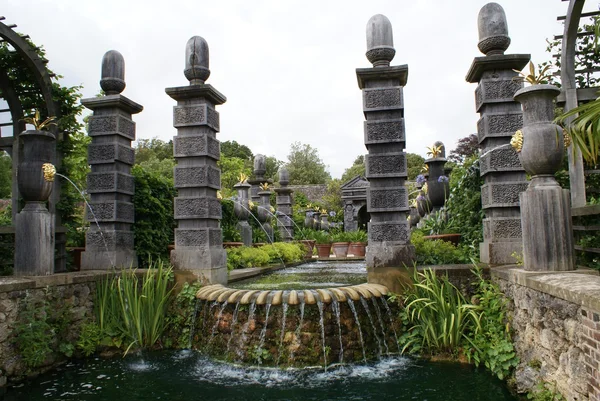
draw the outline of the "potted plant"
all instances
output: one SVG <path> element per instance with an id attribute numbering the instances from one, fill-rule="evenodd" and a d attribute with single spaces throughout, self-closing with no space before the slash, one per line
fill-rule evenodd
<path id="1" fill-rule="evenodd" d="M 331 246 L 331 239 L 330 234 L 324 231 L 318 230 L 313 233 L 313 237 L 316 242 L 317 253 L 319 258 L 329 258 L 330 256 L 332 244 Z"/>
<path id="2" fill-rule="evenodd" d="M 368 232 L 361 230 L 347 232 L 347 237 L 350 242 L 348 253 L 356 257 L 364 257 L 365 255 L 366 247 L 368 239 Z"/>
<path id="3" fill-rule="evenodd" d="M 313 251 L 315 247 L 314 230 L 309 228 L 305 228 L 299 227 L 294 232 L 294 239 L 298 242 L 303 244 L 306 249 L 305 259 L 311 259 L 313 255 Z"/>
<path id="4" fill-rule="evenodd" d="M 422 227 L 424 231 L 429 232 L 429 235 L 423 237 L 424 239 L 435 240 L 441 240 L 455 244 L 453 245 L 458 245 L 461 235 L 460 233 L 456 233 L 455 225 L 453 220 L 447 216 L 444 210 L 440 210 L 430 214 L 429 216 L 422 221 Z"/>
<path id="5" fill-rule="evenodd" d="M 346 258 L 348 253 L 348 249 L 350 244 L 347 233 L 343 231 L 336 232 L 332 236 L 332 249 L 334 254 L 336 258 Z"/>
<path id="6" fill-rule="evenodd" d="M 233 226 L 222 226 L 223 244 L 223 248 L 230 248 L 239 247 L 243 246 L 241 235 L 237 229 Z"/>

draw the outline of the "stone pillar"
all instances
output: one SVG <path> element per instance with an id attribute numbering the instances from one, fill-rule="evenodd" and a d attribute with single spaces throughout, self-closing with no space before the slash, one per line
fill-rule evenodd
<path id="1" fill-rule="evenodd" d="M 561 127 L 552 123 L 554 116 L 554 98 L 560 93 L 560 89 L 552 85 L 533 85 L 517 91 L 514 98 L 521 103 L 524 111 L 523 129 L 516 132 L 511 143 L 517 152 L 524 169 L 533 177 L 527 189 L 520 194 L 521 216 L 523 235 L 523 260 L 525 269 L 535 271 L 560 271 L 575 270 L 575 259 L 572 228 L 570 196 L 569 191 L 561 188 L 553 175 L 560 169 L 565 151 L 564 140 Z"/>
<path id="2" fill-rule="evenodd" d="M 202 283 L 225 284 L 227 280 L 226 253 L 222 245 L 222 231 L 219 224 L 222 214 L 217 192 L 220 188 L 220 170 L 216 163 L 220 157 L 220 144 L 215 135 L 219 130 L 219 115 L 214 106 L 224 104 L 227 98 L 209 84 L 204 83 L 210 74 L 208 45 L 204 39 L 195 35 L 187 43 L 186 47 L 184 76 L 191 82 L 189 86 L 166 88 L 166 93 L 178 103 L 173 109 L 173 124 L 178 134 L 173 138 L 174 154 L 177 164 L 174 170 L 174 183 L 179 195 L 174 200 L 174 215 L 178 225 L 175 231 L 175 248 L 171 254 L 171 262 L 175 269 L 195 272 Z"/>
<path id="3" fill-rule="evenodd" d="M 279 169 L 279 181 L 280 187 L 275 189 L 277 210 L 276 214 L 278 219 L 277 224 L 281 237 L 284 242 L 288 242 L 292 241 L 294 234 L 294 226 L 292 218 L 293 213 L 292 208 L 292 196 L 293 190 L 288 187 L 289 181 L 289 174 L 286 168 L 283 167 Z"/>
<path id="4" fill-rule="evenodd" d="M 101 269 L 137 267 L 137 258 L 134 249 L 134 235 L 131 227 L 134 222 L 134 177 L 130 174 L 134 159 L 134 151 L 130 145 L 135 138 L 135 124 L 131 116 L 142 111 L 143 107 L 121 94 L 125 87 L 124 74 L 125 66 L 123 57 L 119 52 L 112 50 L 105 53 L 102 62 L 102 75 L 100 86 L 106 95 L 82 100 L 82 105 L 94 111 L 89 120 L 88 135 L 93 139 L 88 148 L 88 162 L 92 167 L 87 179 L 87 191 L 90 195 L 93 214 L 87 209 L 87 219 L 91 222 L 89 230 L 86 235 L 86 248 L 81 257 L 81 269 Z"/>
<path id="5" fill-rule="evenodd" d="M 367 58 L 373 64 L 373 68 L 356 69 L 359 87 L 363 93 L 363 109 L 366 120 L 364 124 L 364 138 L 368 154 L 365 158 L 366 176 L 370 184 L 367 190 L 367 209 L 371 217 L 368 229 L 369 240 L 366 255 L 368 282 L 384 284 L 393 291 L 400 291 L 399 276 L 405 274 L 405 266 L 411 266 L 415 257 L 414 247 L 410 243 L 410 231 L 407 215 L 409 208 L 405 181 L 407 177 L 407 165 L 405 147 L 403 88 L 407 82 L 408 65 L 388 66 L 395 55 L 391 23 L 384 15 L 374 15 L 367 24 Z"/>
<path id="6" fill-rule="evenodd" d="M 479 39 L 478 48 L 486 55 L 474 59 L 465 80 L 471 83 L 478 83 L 475 93 L 476 110 L 481 116 L 477 124 L 479 141 L 481 149 L 480 164 L 481 175 L 484 179 L 484 184 L 481 189 L 482 205 L 485 215 L 483 222 L 483 241 L 480 245 L 481 262 L 493 264 L 515 263 L 513 252 L 520 253 L 522 248 L 522 235 L 519 202 L 519 194 L 527 188 L 525 172 L 519 161 L 517 154 L 509 145 L 512 134 L 524 124 L 520 105 L 512 97 L 524 85 L 512 79 L 518 74 L 512 70 L 520 70 L 529 62 L 530 54 L 503 54 L 510 44 L 505 13 L 501 6 L 495 3 L 490 3 L 481 8 L 478 19 Z"/>
<path id="7" fill-rule="evenodd" d="M 239 182 L 233 187 L 237 192 L 237 199 L 234 203 L 234 212 L 238 220 L 236 227 L 240 234 L 244 245 L 249 247 L 252 246 L 252 228 L 247 220 L 251 213 L 249 205 L 249 193 L 250 185 L 245 181 Z"/>
<path id="8" fill-rule="evenodd" d="M 267 236 L 267 243 L 273 243 L 274 239 L 273 228 L 271 222 L 272 215 L 270 201 L 271 191 L 266 184 L 262 184 L 264 185 L 258 193 L 259 198 L 259 202 L 257 207 L 257 211 L 256 215 L 263 229 Z"/>
<path id="9" fill-rule="evenodd" d="M 265 156 L 261 154 L 254 155 L 254 169 L 253 171 L 254 177 L 248 180 L 248 182 L 251 186 L 250 191 L 250 198 L 256 205 L 260 204 L 260 197 L 259 193 L 261 190 L 260 185 L 264 183 L 273 184 L 273 179 L 267 179 L 263 176 L 266 172 L 266 160 Z"/>
<path id="10" fill-rule="evenodd" d="M 52 216 L 46 207 L 46 202 L 51 195 L 53 184 L 53 177 L 46 179 L 43 165 L 54 163 L 56 148 L 55 136 L 51 133 L 46 131 L 28 130 L 19 135 L 19 141 L 23 147 L 23 157 L 18 165 L 17 182 L 19 193 L 25 203 L 24 208 L 16 215 L 14 267 L 14 276 L 30 275 L 35 276 L 52 274 L 54 270 L 54 248 L 55 244 L 54 233 L 54 222 Z"/>

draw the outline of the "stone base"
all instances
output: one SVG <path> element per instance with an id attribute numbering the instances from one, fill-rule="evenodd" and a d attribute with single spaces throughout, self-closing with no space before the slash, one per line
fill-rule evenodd
<path id="1" fill-rule="evenodd" d="M 523 248 L 522 241 L 497 242 L 487 241 L 484 240 L 484 242 L 480 243 L 480 261 L 484 263 L 494 265 L 513 264 L 517 263 L 517 260 L 513 254 L 517 255 L 519 258 L 522 254 Z"/>
<path id="2" fill-rule="evenodd" d="M 565 271 L 574 270 L 575 266 L 574 247 L 573 242 L 569 191 L 563 189 L 557 185 L 552 186 L 538 186 L 532 187 L 520 194 L 521 213 L 523 237 L 523 260 L 525 269 L 535 271 Z"/>
<path id="3" fill-rule="evenodd" d="M 236 226 L 236 228 L 240 233 L 244 246 L 248 246 L 248 247 L 252 246 L 252 228 L 247 221 L 239 221 Z"/>
<path id="4" fill-rule="evenodd" d="M 25 207 L 16 217 L 15 244 L 14 275 L 17 276 L 36 276 L 53 274 L 54 270 L 54 249 L 53 218 L 42 202 L 29 202 Z"/>
<path id="5" fill-rule="evenodd" d="M 366 254 L 365 258 L 367 267 L 367 275 L 369 283 L 381 284 L 384 285 L 393 292 L 401 292 L 403 283 L 410 279 L 411 273 L 416 256 L 413 244 L 389 244 L 384 242 L 374 245 L 368 245 L 366 249 Z"/>
<path id="6" fill-rule="evenodd" d="M 184 270 L 191 271 L 197 276 L 199 281 L 203 284 L 227 284 L 227 276 L 226 251 L 220 247 L 212 247 L 210 248 L 196 248 L 174 249 L 171 253 L 171 262 L 175 270 Z"/>
<path id="7" fill-rule="evenodd" d="M 115 268 L 119 269 L 136 268 L 138 264 L 137 256 L 135 250 L 121 250 L 113 251 L 99 250 L 93 249 L 95 250 L 87 250 L 81 253 L 81 270 L 109 270 Z"/>

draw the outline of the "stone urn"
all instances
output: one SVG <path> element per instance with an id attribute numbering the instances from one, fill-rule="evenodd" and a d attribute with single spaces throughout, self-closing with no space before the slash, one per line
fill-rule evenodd
<path id="1" fill-rule="evenodd" d="M 54 163 L 55 151 L 55 136 L 51 133 L 47 131 L 31 130 L 26 130 L 19 137 L 23 145 L 23 156 L 18 166 L 17 179 L 19 192 L 25 202 L 44 202 L 48 200 L 52 190 L 53 182 L 45 181 L 42 166 L 46 163 Z"/>
<path id="2" fill-rule="evenodd" d="M 309 210 L 307 211 L 305 211 L 304 227 L 313 229 L 314 227 L 313 211 Z"/>
<path id="3" fill-rule="evenodd" d="M 564 140 L 562 128 L 552 122 L 554 118 L 554 100 L 561 90 L 552 85 L 540 84 L 523 88 L 516 92 L 514 98 L 523 105 L 523 128 L 515 133 L 511 142 L 517 152 L 521 163 L 526 172 L 537 178 L 552 176 L 560 169 L 564 154 Z"/>
<path id="4" fill-rule="evenodd" d="M 424 191 L 420 191 L 418 196 L 417 197 L 417 209 L 418 213 L 421 218 L 424 217 L 431 212 L 432 208 L 432 204 L 428 197 L 425 193 Z"/>
<path id="5" fill-rule="evenodd" d="M 267 190 L 264 190 L 257 193 L 260 198 L 260 204 L 257 208 L 257 217 L 268 237 L 268 239 L 272 244 L 273 240 L 273 229 L 270 222 L 273 215 L 270 210 L 270 199 L 271 191 Z"/>
<path id="6" fill-rule="evenodd" d="M 411 205 L 409 214 L 410 220 L 410 227 L 416 227 L 419 222 L 421 218 L 421 217 L 417 208 L 418 207 L 412 207 Z"/>
<path id="7" fill-rule="evenodd" d="M 234 213 L 238 220 L 236 227 L 241 236 L 243 244 L 246 246 L 252 246 L 252 228 L 248 222 L 248 218 L 250 217 L 249 196 L 249 190 L 252 186 L 246 182 L 239 182 L 233 187 L 237 192 L 237 201 L 234 202 Z"/>
<path id="8" fill-rule="evenodd" d="M 433 155 L 432 158 L 425 160 L 425 164 L 428 166 L 427 189 L 427 194 L 432 206 L 433 210 L 438 210 L 444 206 L 445 202 L 449 195 L 449 182 L 448 178 L 445 174 L 445 165 L 447 160 L 445 157 L 445 148 L 443 142 L 436 141 L 433 147 L 438 149 L 438 153 Z"/>
<path id="9" fill-rule="evenodd" d="M 321 213 L 320 216 L 321 226 L 319 227 L 323 230 L 328 231 L 330 227 L 330 223 L 328 221 L 328 217 L 327 213 Z"/>

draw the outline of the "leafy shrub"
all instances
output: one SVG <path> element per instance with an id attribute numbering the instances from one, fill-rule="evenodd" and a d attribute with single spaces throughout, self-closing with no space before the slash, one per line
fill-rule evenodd
<path id="1" fill-rule="evenodd" d="M 177 195 L 172 180 L 147 170 L 136 164 L 131 170 L 135 180 L 135 193 L 133 199 L 135 210 L 135 221 L 133 228 L 135 239 L 135 249 L 138 256 L 138 266 L 143 267 L 148 267 L 151 260 L 168 260 L 168 245 L 173 243 L 175 223 L 173 212 L 173 198 Z"/>
<path id="2" fill-rule="evenodd" d="M 271 245 L 266 245 L 260 248 L 267 251 L 271 257 L 270 263 L 280 263 L 282 259 L 284 263 L 292 263 L 301 261 L 305 252 L 305 247 L 301 244 L 278 242 L 276 242 Z"/>
<path id="3" fill-rule="evenodd" d="M 506 378 L 519 363 L 511 338 L 510 327 L 507 322 L 506 311 L 506 301 L 497 285 L 483 278 L 481 270 L 476 267 L 472 271 L 478 278 L 477 292 L 473 299 L 480 314 L 481 330 L 474 330 L 470 335 L 470 341 L 471 347 L 467 349 L 466 356 L 478 366 L 482 364 L 500 379 Z"/>
<path id="4" fill-rule="evenodd" d="M 197 282 L 190 284 L 186 282 L 183 285 L 179 293 L 173 298 L 169 306 L 167 316 L 167 323 L 168 329 L 161 341 L 168 347 L 174 346 L 180 348 L 191 348 L 192 335 L 191 331 L 194 325 L 194 320 L 197 316 L 194 311 L 197 304 L 196 293 L 201 288 L 201 284 Z"/>
<path id="5" fill-rule="evenodd" d="M 366 231 L 362 230 L 358 230 L 354 231 L 346 232 L 347 238 L 350 242 L 359 242 L 366 243 L 368 240 L 368 234 Z"/>
<path id="6" fill-rule="evenodd" d="M 96 351 L 97 347 L 100 342 L 102 338 L 102 334 L 99 326 L 94 322 L 90 322 L 82 325 L 80 334 L 79 338 L 77 342 L 77 347 L 86 357 L 92 355 Z"/>
<path id="7" fill-rule="evenodd" d="M 239 268 L 258 267 L 267 265 L 271 259 L 271 257 L 268 252 L 260 248 L 247 247 L 244 246 L 236 248 L 231 248 L 227 250 L 227 264 L 228 270 L 238 269 Z"/>
<path id="8" fill-rule="evenodd" d="M 440 240 L 432 240 L 424 239 L 423 231 L 415 230 L 411 233 L 411 242 L 415 247 L 417 265 L 435 265 L 442 264 L 465 263 L 470 262 L 470 253 L 467 247 L 455 247 L 452 243 Z"/>
<path id="9" fill-rule="evenodd" d="M 431 213 L 425 217 L 422 221 L 422 230 L 429 233 L 427 235 L 437 235 L 444 234 L 457 233 L 458 231 L 455 224 L 453 219 L 449 218 L 448 214 L 444 209 Z"/>

